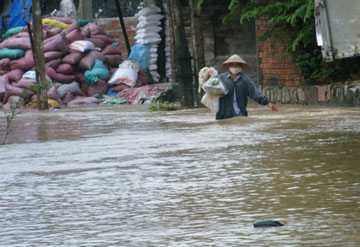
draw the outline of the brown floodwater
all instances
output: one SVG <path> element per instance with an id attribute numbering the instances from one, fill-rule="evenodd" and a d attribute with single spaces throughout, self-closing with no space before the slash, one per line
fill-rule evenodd
<path id="1" fill-rule="evenodd" d="M 146 106 L 93 106 L 61 109 L 46 112 L 28 111 L 16 116 L 7 145 L 0 146 L 0 246 L 77 246 L 123 246 L 127 247 L 152 246 L 321 246 L 360 246 L 360 108 L 339 108 L 280 105 L 277 113 L 270 112 L 266 107 L 251 105 L 249 109 L 249 117 L 216 121 L 207 109 L 197 109 L 149 113 Z M 283 222 L 284 227 L 266 228 L 253 228 L 253 221 L 267 219 Z M 0 139 L 4 133 L 4 118 L 0 122 Z"/>

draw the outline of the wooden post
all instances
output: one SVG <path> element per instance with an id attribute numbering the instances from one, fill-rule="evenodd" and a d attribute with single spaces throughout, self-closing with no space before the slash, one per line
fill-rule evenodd
<path id="1" fill-rule="evenodd" d="M 27 22 L 27 26 L 33 54 L 36 73 L 36 79 L 38 87 L 37 88 L 37 106 L 38 110 L 44 110 L 48 109 L 47 84 L 45 73 L 45 64 L 43 44 L 43 38 L 42 33 L 43 35 L 41 16 L 41 0 L 32 0 L 33 6 L 32 5 L 33 13 L 33 18 L 34 38 L 32 34 L 32 30 L 29 19 L 28 14 L 27 6 L 25 0 L 23 0 L 23 4 L 26 18 Z"/>
<path id="2" fill-rule="evenodd" d="M 194 70 L 195 78 L 195 99 L 198 107 L 200 104 L 202 94 L 198 95 L 198 74 L 201 68 L 205 66 L 204 46 L 203 27 L 203 23 L 201 17 L 201 7 L 198 6 L 198 0 L 189 0 L 190 13 L 191 33 L 191 37 L 193 49 Z"/>
<path id="3" fill-rule="evenodd" d="M 182 8 L 180 0 L 172 0 L 167 2 L 170 7 L 170 10 L 172 18 L 173 31 L 174 35 L 174 48 L 175 58 L 176 74 L 176 78 L 179 82 L 183 93 L 183 99 L 182 103 L 184 107 L 194 107 L 194 102 L 193 93 L 194 89 L 193 85 L 191 59 L 188 47 L 182 16 Z"/>

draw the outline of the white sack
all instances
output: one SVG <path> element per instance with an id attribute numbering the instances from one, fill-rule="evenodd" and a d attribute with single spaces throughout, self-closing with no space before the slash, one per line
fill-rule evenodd
<path id="1" fill-rule="evenodd" d="M 136 25 L 136 29 L 147 28 L 145 27 L 160 26 L 161 24 L 161 22 L 159 21 L 150 21 L 152 22 L 144 21 L 138 21 L 140 22 Z"/>
<path id="2" fill-rule="evenodd" d="M 90 41 L 84 40 L 79 40 L 72 42 L 69 47 L 69 50 L 77 52 L 85 52 L 90 51 L 95 49 L 95 48 L 94 44 Z"/>
<path id="3" fill-rule="evenodd" d="M 164 18 L 164 16 L 160 14 L 153 14 L 155 15 L 143 16 L 139 16 L 138 20 L 141 22 L 142 21 L 146 22 L 150 22 L 159 21 Z"/>
<path id="4" fill-rule="evenodd" d="M 136 15 L 137 16 L 147 16 L 159 13 L 160 11 L 161 13 L 161 9 L 155 5 L 153 5 L 149 7 L 145 7 L 140 10 Z"/>

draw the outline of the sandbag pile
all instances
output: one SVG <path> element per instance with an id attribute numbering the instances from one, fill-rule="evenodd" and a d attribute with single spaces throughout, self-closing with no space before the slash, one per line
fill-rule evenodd
<path id="1" fill-rule="evenodd" d="M 161 9 L 154 4 L 149 6 L 142 8 L 136 15 L 139 21 L 136 27 L 137 28 L 135 39 L 137 44 L 149 44 L 150 46 L 149 66 L 148 68 L 152 77 L 155 82 L 158 82 L 160 78 L 160 75 L 157 70 L 158 69 L 157 65 L 158 55 L 158 45 L 161 41 L 161 37 L 159 33 L 162 29 L 161 24 L 161 20 L 165 17 L 160 14 Z"/>
<path id="2" fill-rule="evenodd" d="M 147 85 L 148 78 L 142 71 L 136 70 L 136 76 L 132 79 L 127 78 L 122 80 L 112 78 L 115 72 L 119 70 L 123 61 L 119 46 L 110 35 L 94 23 L 88 23 L 81 27 L 76 20 L 68 18 L 51 16 L 43 19 L 43 42 L 46 75 L 51 87 L 48 92 L 49 99 L 55 101 L 60 105 L 74 105 L 99 103 L 99 99 L 91 96 L 96 95 L 105 95 L 111 92 L 114 98 L 121 91 L 119 86 L 123 86 L 123 90 Z M 22 94 L 24 89 L 28 89 L 36 83 L 34 61 L 28 32 L 26 27 L 10 31 L 9 37 L 0 43 L 0 102 L 9 107 L 11 97 L 16 101 Z M 34 90 L 29 90 L 23 97 L 27 102 L 35 100 Z M 127 62 L 122 65 L 123 68 L 134 65 Z M 116 86 L 114 92 L 112 90 Z"/>
<path id="3" fill-rule="evenodd" d="M 166 76 L 170 82 L 171 80 L 172 82 L 172 65 L 171 56 L 170 37 L 170 32 L 169 28 L 170 26 L 169 19 L 166 19 L 165 22 L 165 47 L 166 65 Z M 163 5 L 164 9 L 166 15 L 169 15 L 169 8 L 167 2 L 165 1 Z"/>

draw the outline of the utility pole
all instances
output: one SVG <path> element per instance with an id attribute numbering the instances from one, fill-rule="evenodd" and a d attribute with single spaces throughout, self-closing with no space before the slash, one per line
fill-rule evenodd
<path id="1" fill-rule="evenodd" d="M 41 0 L 33 0 L 32 5 L 33 21 L 34 37 L 33 34 L 28 15 L 28 11 L 27 6 L 25 0 L 23 0 L 23 3 L 27 25 L 28 30 L 33 54 L 36 73 L 37 91 L 37 106 L 38 110 L 48 110 L 47 84 L 48 85 L 45 74 L 45 62 L 43 44 L 43 34 L 41 16 Z"/>
<path id="2" fill-rule="evenodd" d="M 194 103 L 193 90 L 194 92 L 193 82 L 191 60 L 185 32 L 183 20 L 182 15 L 182 8 L 180 0 L 171 0 L 167 2 L 170 7 L 170 10 L 172 18 L 172 22 L 174 37 L 174 51 L 175 55 L 176 77 L 178 81 L 179 79 L 181 90 L 182 88 L 184 99 L 182 103 L 184 107 L 193 107 Z"/>

